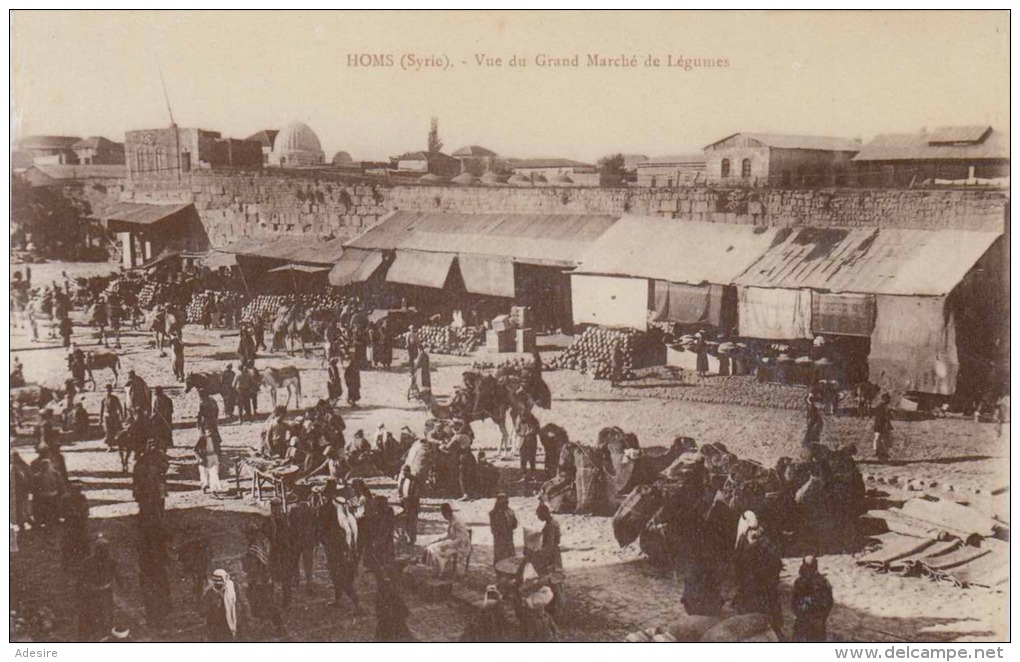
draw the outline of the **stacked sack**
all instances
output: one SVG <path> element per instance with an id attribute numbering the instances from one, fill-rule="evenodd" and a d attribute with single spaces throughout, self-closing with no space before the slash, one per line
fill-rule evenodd
<path id="1" fill-rule="evenodd" d="M 207 291 L 194 293 L 186 309 L 186 314 L 188 323 L 196 324 L 202 322 L 202 318 L 203 312 L 207 304 L 210 300 L 214 293 Z"/>
<path id="2" fill-rule="evenodd" d="M 600 327 L 588 327 L 578 339 L 552 362 L 553 367 L 564 369 L 579 370 L 586 374 L 591 374 L 597 379 L 607 379 L 611 377 L 613 348 L 616 342 L 622 341 L 622 354 L 624 378 L 630 379 L 634 377 L 633 372 L 646 340 L 641 332 L 633 329 L 612 329 Z"/>

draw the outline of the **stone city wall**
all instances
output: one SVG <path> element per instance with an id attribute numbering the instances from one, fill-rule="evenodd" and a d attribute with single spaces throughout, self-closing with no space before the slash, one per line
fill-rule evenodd
<path id="1" fill-rule="evenodd" d="M 687 188 L 665 189 L 616 189 L 556 187 L 521 188 L 391 185 L 347 178 L 324 171 L 299 172 L 193 172 L 180 180 L 130 180 L 105 198 L 152 203 L 193 202 L 214 246 L 221 246 L 246 236 L 298 235 L 353 238 L 379 221 L 388 211 L 396 210 L 565 214 L 590 213 L 652 215 L 704 221 L 782 226 L 856 227 L 861 226 L 932 229 L 1003 230 L 1009 196 L 998 191 L 853 189 L 804 190 Z"/>

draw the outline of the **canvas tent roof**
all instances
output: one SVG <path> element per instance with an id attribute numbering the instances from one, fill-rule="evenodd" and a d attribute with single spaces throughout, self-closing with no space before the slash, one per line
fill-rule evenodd
<path id="1" fill-rule="evenodd" d="M 775 288 L 807 288 L 837 292 L 900 295 L 939 296 L 948 294 L 963 278 L 999 237 L 999 233 L 949 230 L 866 229 L 800 228 L 781 230 L 775 244 L 733 282 L 738 285 Z"/>
<path id="2" fill-rule="evenodd" d="M 121 202 L 115 205 L 96 217 L 102 220 L 132 225 L 138 225 L 149 226 L 168 218 L 192 206 L 192 203 L 165 205 Z"/>
<path id="3" fill-rule="evenodd" d="M 663 280 L 678 283 L 698 284 L 702 283 L 729 284 L 768 249 L 778 232 L 777 228 L 692 221 L 640 216 L 624 216 L 595 242 L 576 271 L 580 273 L 637 277 Z"/>
<path id="4" fill-rule="evenodd" d="M 586 250 L 616 222 L 616 216 L 585 214 L 522 214 L 395 211 L 373 228 L 346 245 L 352 248 L 383 250 L 406 250 L 502 257 L 521 263 L 554 266 L 572 267 L 578 264 Z"/>
<path id="5" fill-rule="evenodd" d="M 452 263 L 456 256 L 451 254 L 422 252 L 416 251 L 398 251 L 395 260 L 388 270 L 386 278 L 387 282 L 440 289 L 444 288 Z"/>
<path id="6" fill-rule="evenodd" d="M 343 252 L 341 258 L 332 268 L 329 275 L 330 284 L 340 287 L 368 280 L 384 262 L 383 252 L 378 251 L 350 248 L 346 248 Z"/>
<path id="7" fill-rule="evenodd" d="M 276 236 L 274 237 L 246 237 L 219 249 L 221 252 L 300 263 L 308 263 L 322 265 L 332 265 L 342 258 L 344 242 L 340 239 L 321 241 L 308 237 Z"/>

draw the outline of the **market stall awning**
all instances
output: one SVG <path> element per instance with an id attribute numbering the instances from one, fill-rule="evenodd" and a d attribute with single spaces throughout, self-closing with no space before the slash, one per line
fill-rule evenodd
<path id="1" fill-rule="evenodd" d="M 838 293 L 941 296 L 949 294 L 999 238 L 1000 233 L 956 230 L 877 229 L 873 228 L 785 228 L 780 230 L 775 242 L 733 283 L 740 285 L 768 288 L 809 289 Z"/>
<path id="2" fill-rule="evenodd" d="M 235 255 L 217 251 L 213 251 L 202 257 L 202 264 L 206 267 L 212 269 L 216 269 L 224 267 L 231 267 L 237 265 L 237 259 Z"/>
<path id="3" fill-rule="evenodd" d="M 268 270 L 269 273 L 292 272 L 311 274 L 316 273 L 328 272 L 331 268 L 322 266 L 316 266 L 297 264 L 290 264 Z"/>
<path id="4" fill-rule="evenodd" d="M 447 253 L 435 253 L 415 251 L 397 251 L 395 260 L 388 270 L 386 278 L 387 282 L 440 289 L 444 287 L 454 260 L 457 256 Z"/>
<path id="5" fill-rule="evenodd" d="M 723 312 L 723 301 L 726 291 L 724 286 L 715 284 L 701 285 L 694 285 L 655 280 L 653 284 L 653 312 L 652 321 L 661 322 L 671 322 L 683 324 L 708 324 L 718 327 L 722 326 Z"/>
<path id="6" fill-rule="evenodd" d="M 121 202 L 115 205 L 106 211 L 96 216 L 100 220 L 104 221 L 116 231 L 116 226 L 148 227 L 170 218 L 187 209 L 193 207 L 192 203 L 165 205 Z"/>
<path id="7" fill-rule="evenodd" d="M 340 259 L 330 270 L 329 281 L 331 285 L 341 287 L 367 281 L 382 265 L 384 261 L 383 252 L 349 248 L 344 250 L 343 254 Z"/>
<path id="8" fill-rule="evenodd" d="M 458 262 L 462 278 L 467 292 L 474 294 L 510 298 L 515 296 L 514 266 L 512 261 L 507 258 L 472 255 L 459 255 Z"/>
<path id="9" fill-rule="evenodd" d="M 302 263 L 331 266 L 340 260 L 344 251 L 342 239 L 320 240 L 313 236 L 303 237 L 281 235 L 283 236 L 244 237 L 218 250 L 222 252 L 252 257 L 278 260 L 296 263 Z"/>

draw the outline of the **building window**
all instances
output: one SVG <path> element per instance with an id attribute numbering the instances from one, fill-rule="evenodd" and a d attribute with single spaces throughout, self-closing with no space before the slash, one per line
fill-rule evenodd
<path id="1" fill-rule="evenodd" d="M 747 158 L 742 160 L 741 169 L 741 178 L 747 179 L 751 177 L 751 159 Z"/>
<path id="2" fill-rule="evenodd" d="M 166 168 L 166 164 L 165 153 L 162 147 L 158 147 L 155 152 L 155 169 L 160 172 L 163 172 Z"/>
<path id="3" fill-rule="evenodd" d="M 189 151 L 185 151 L 181 153 L 181 170 L 184 172 L 190 172 L 191 166 L 191 156 Z"/>
<path id="4" fill-rule="evenodd" d="M 730 175 L 730 159 L 723 159 L 721 163 L 721 178 L 728 178 Z"/>
<path id="5" fill-rule="evenodd" d="M 147 169 L 147 163 L 146 152 L 143 148 L 139 148 L 136 152 L 136 170 L 139 172 L 145 172 Z"/>
<path id="6" fill-rule="evenodd" d="M 673 182 L 674 180 L 672 178 L 668 178 L 667 181 L 667 186 L 668 188 L 672 188 L 673 186 Z"/>
<path id="7" fill-rule="evenodd" d="M 657 180 L 655 176 L 652 176 L 651 179 L 650 186 L 654 188 L 657 184 Z"/>

